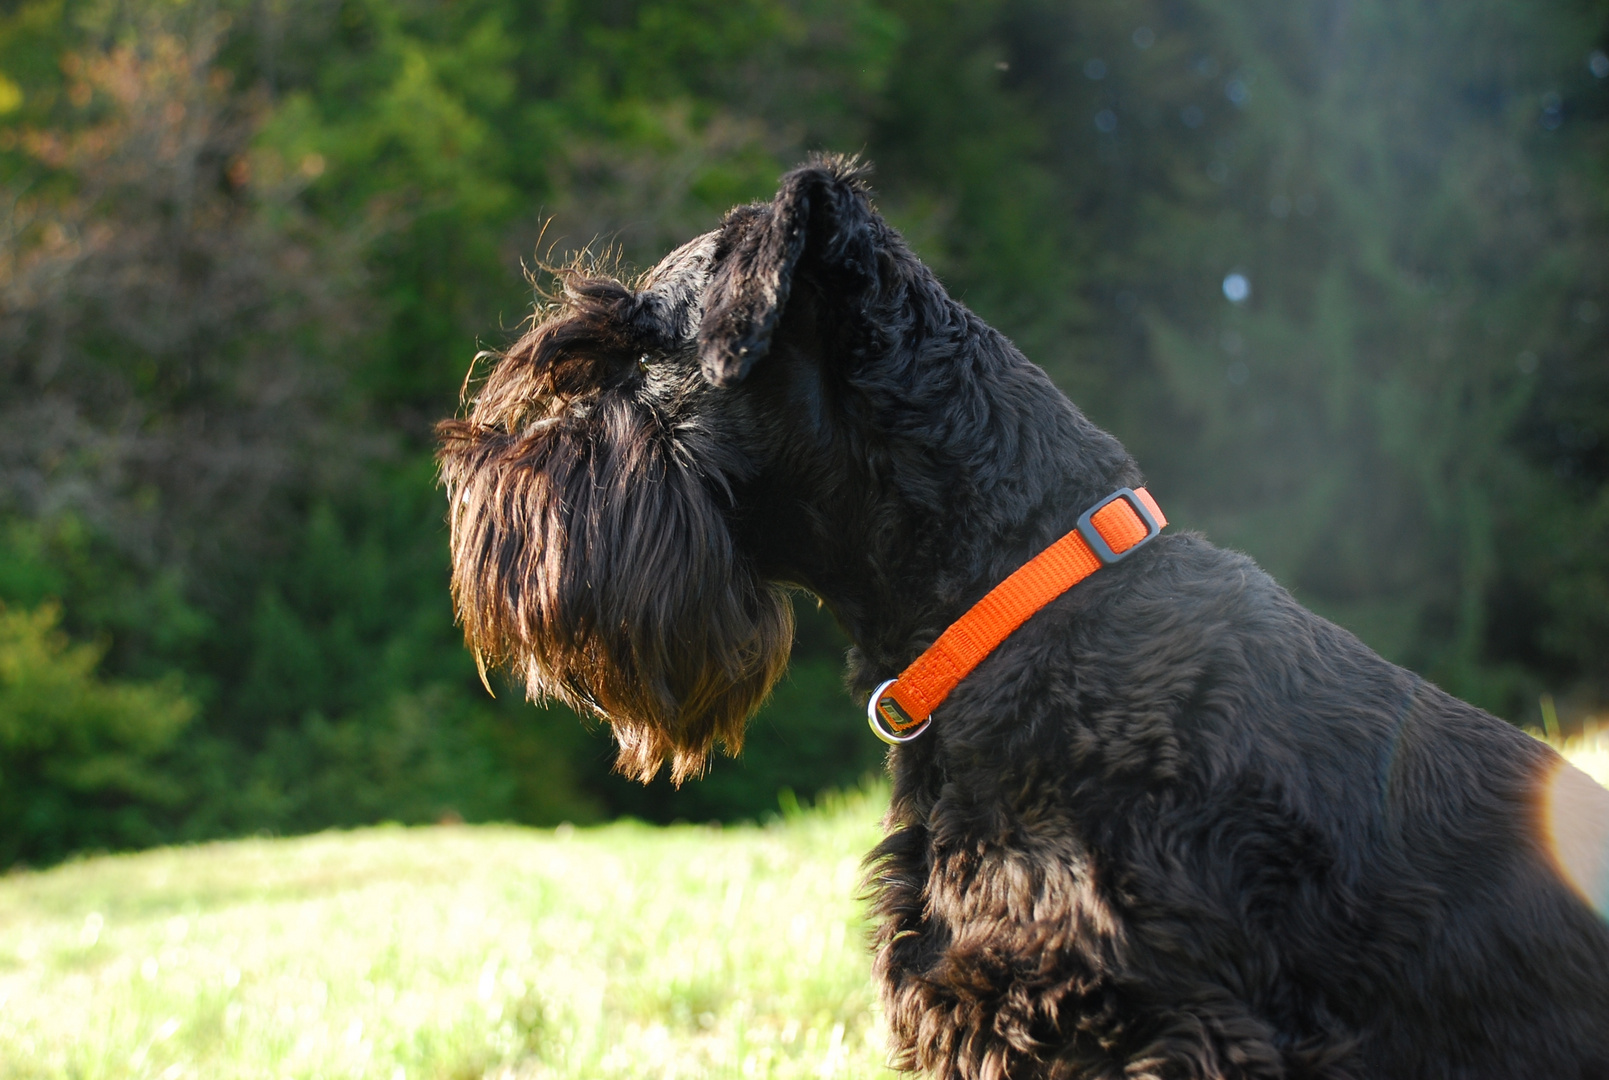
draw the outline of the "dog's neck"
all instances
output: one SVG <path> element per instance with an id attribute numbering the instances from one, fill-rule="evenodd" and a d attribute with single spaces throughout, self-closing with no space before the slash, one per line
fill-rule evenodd
<path id="1" fill-rule="evenodd" d="M 878 379 L 875 372 L 851 381 L 849 389 L 884 421 L 885 439 L 874 445 L 842 443 L 829 470 L 811 454 L 790 488 L 803 496 L 790 507 L 772 506 L 760 515 L 774 524 L 774 541 L 763 548 L 788 554 L 766 570 L 821 597 L 858 649 L 856 682 L 895 674 L 995 584 L 1073 528 L 1080 513 L 1117 487 L 1140 483 L 1138 467 L 1116 439 L 1095 426 L 1003 336 L 944 295 L 945 309 L 905 357 L 894 358 L 921 371 L 920 379 Z M 913 385 L 921 400 L 908 396 Z"/>

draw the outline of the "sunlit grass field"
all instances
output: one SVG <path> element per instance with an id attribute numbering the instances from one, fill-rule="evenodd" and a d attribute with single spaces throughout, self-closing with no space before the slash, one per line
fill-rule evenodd
<path id="1" fill-rule="evenodd" d="M 776 1078 L 889 1077 L 857 892 L 860 858 L 876 839 L 884 792 L 842 797 L 768 825 L 721 829 L 620 824 L 586 829 L 539 830 L 505 827 L 378 828 L 285 840 L 252 840 L 93 859 L 0 879 L 0 1078 L 380 1078 Z M 1564 744 L 1576 764 L 1609 784 L 1609 730 Z"/>
<path id="2" fill-rule="evenodd" d="M 847 796 L 772 825 L 723 829 L 625 824 L 555 831 L 502 827 L 378 828 L 284 840 L 252 840 L 83 860 L 50 870 L 0 878 L 0 1078 L 31 1078 L 542 1078 L 888 1077 L 858 891 L 860 859 L 876 840 L 884 793 Z"/>

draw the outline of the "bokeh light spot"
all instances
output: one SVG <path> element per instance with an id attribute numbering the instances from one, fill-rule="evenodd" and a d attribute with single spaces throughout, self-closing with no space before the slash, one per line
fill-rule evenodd
<path id="1" fill-rule="evenodd" d="M 1542 100 L 1542 111 L 1538 121 L 1545 130 L 1555 130 L 1562 126 L 1563 118 L 1563 105 L 1562 98 L 1556 93 L 1551 92 L 1543 95 Z"/>
<path id="2" fill-rule="evenodd" d="M 1225 297 L 1233 303 L 1239 304 L 1245 302 L 1250 296 L 1250 284 L 1248 278 L 1240 272 L 1232 272 L 1223 279 L 1222 290 Z"/>

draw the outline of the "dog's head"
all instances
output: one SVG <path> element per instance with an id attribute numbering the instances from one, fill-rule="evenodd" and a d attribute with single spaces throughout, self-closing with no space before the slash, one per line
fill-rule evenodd
<path id="1" fill-rule="evenodd" d="M 453 598 L 469 644 L 483 663 L 505 663 L 522 677 L 533 698 L 556 698 L 610 722 L 620 748 L 618 768 L 646 781 L 668 756 L 676 782 L 701 770 L 714 744 L 738 750 L 745 723 L 786 667 L 792 635 L 791 604 L 764 552 L 747 542 L 743 496 L 787 448 L 818 437 L 821 389 L 795 376 L 755 377 L 755 368 L 773 351 L 846 354 L 865 349 L 853 308 L 874 290 L 888 230 L 870 207 L 859 172 L 848 162 L 822 161 L 788 175 L 773 202 L 738 208 L 716 229 L 670 254 L 636 286 L 575 272 L 563 280 L 563 294 L 497 362 L 469 401 L 467 416 L 439 424 L 441 477 L 450 498 Z"/>

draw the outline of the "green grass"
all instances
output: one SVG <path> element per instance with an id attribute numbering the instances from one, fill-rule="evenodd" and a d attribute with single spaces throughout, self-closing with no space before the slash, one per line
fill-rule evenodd
<path id="1" fill-rule="evenodd" d="M 875 842 L 885 793 L 852 795 L 761 828 L 652 827 L 626 823 L 587 829 L 538 830 L 506 827 L 378 828 L 284 840 L 252 840 L 95 858 L 0 879 L 0 1076 L 9 1080 L 129 1078 L 322 1078 L 552 1080 L 559 1078 L 888 1077 L 858 891 L 860 857 Z M 1609 781 L 1609 733 L 1594 731 L 1562 747 L 1580 766 Z"/>
<path id="2" fill-rule="evenodd" d="M 888 1077 L 858 891 L 859 860 L 876 839 L 882 796 L 863 793 L 762 828 L 651 827 L 634 824 L 557 831 L 502 827 L 377 828 L 287 840 L 252 840 L 91 859 L 0 879 L 0 1075 L 9 1078 L 329 1078 Z"/>

